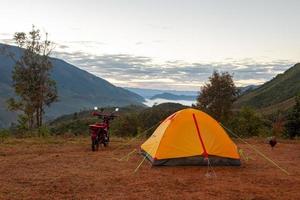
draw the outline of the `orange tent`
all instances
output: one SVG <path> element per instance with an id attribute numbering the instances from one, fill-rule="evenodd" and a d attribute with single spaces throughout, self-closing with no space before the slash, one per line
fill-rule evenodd
<path id="1" fill-rule="evenodd" d="M 145 143 L 141 145 L 141 149 L 144 155 L 151 161 L 153 165 L 207 165 L 208 163 L 212 165 L 240 165 L 240 158 L 237 149 L 237 147 L 217 121 L 207 114 L 198 110 L 189 108 L 178 111 L 170 116 L 161 123 L 152 135 Z"/>

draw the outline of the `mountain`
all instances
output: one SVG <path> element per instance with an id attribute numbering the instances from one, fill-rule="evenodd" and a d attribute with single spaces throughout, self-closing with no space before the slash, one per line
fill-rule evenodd
<path id="1" fill-rule="evenodd" d="M 142 105 L 144 98 L 130 91 L 113 85 L 107 81 L 78 68 L 62 60 L 54 58 L 50 58 L 53 65 L 53 67 L 51 74 L 52 78 L 56 81 L 57 85 L 59 100 L 58 102 L 52 104 L 50 108 L 46 110 L 46 118 L 51 119 L 61 115 L 71 113 L 96 106 L 124 106 L 133 104 L 138 105 Z M 11 86 L 12 83 L 11 74 L 14 64 L 13 60 L 2 54 L 0 54 L 0 127 L 5 127 L 9 126 L 11 122 L 15 121 L 17 115 L 6 110 L 5 101 L 10 97 L 14 97 L 14 92 Z M 6 50 L 15 54 L 17 58 L 21 55 L 23 50 L 17 47 L 0 44 L 0 49 L 6 46 Z"/>
<path id="2" fill-rule="evenodd" d="M 247 85 L 249 86 L 239 87 L 237 88 L 240 90 L 240 94 L 242 94 L 242 95 L 251 91 L 252 91 L 257 88 L 261 86 L 259 85 Z"/>
<path id="3" fill-rule="evenodd" d="M 284 110 L 289 109 L 294 104 L 294 100 L 293 100 L 296 95 L 300 93 L 300 63 L 293 66 L 286 71 L 282 74 L 279 74 L 274 78 L 255 89 L 251 91 L 247 92 L 239 98 L 235 104 L 235 107 L 250 106 L 256 108 L 270 111 L 275 109 L 279 109 Z"/>
<path id="4" fill-rule="evenodd" d="M 199 94 L 199 91 L 189 91 L 171 90 L 166 90 L 152 89 L 134 88 L 128 87 L 126 87 L 124 88 L 135 93 L 145 98 L 146 99 L 153 99 L 154 96 L 159 95 L 165 93 L 167 93 L 179 96 L 183 95 L 184 96 L 190 96 L 188 97 L 183 97 L 186 98 L 194 98 L 191 100 L 195 100 L 195 96 L 196 98 Z M 248 92 L 258 87 L 258 85 L 250 85 L 243 87 L 239 87 L 241 93 L 243 94 L 246 92 Z M 181 99 L 184 100 L 186 99 Z M 187 99 L 190 100 L 192 99 Z"/>
<path id="5" fill-rule="evenodd" d="M 137 94 L 138 94 L 146 99 L 149 99 L 154 96 L 160 94 L 164 93 L 168 93 L 176 95 L 183 95 L 192 96 L 196 96 L 198 95 L 198 91 L 188 91 L 170 90 L 166 90 L 152 89 L 134 88 L 128 87 L 126 87 L 124 88 Z"/>
<path id="6" fill-rule="evenodd" d="M 194 96 L 182 95 L 178 95 L 170 93 L 165 92 L 163 93 L 157 94 L 151 97 L 150 99 L 160 99 L 175 100 L 184 100 L 195 101 L 197 97 L 196 95 Z"/>

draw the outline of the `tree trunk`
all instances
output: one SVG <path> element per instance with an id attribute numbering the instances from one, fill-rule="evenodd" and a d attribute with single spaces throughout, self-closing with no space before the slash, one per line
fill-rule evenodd
<path id="1" fill-rule="evenodd" d="M 34 119 L 33 114 L 29 114 L 28 116 L 29 120 L 29 129 L 32 129 L 34 125 L 34 121 L 33 117 Z"/>
<path id="2" fill-rule="evenodd" d="M 36 111 L 36 128 L 39 128 L 39 108 L 37 108 Z"/>
<path id="3" fill-rule="evenodd" d="M 43 110 L 42 103 L 39 108 L 39 125 L 41 128 L 42 124 L 43 114 Z"/>

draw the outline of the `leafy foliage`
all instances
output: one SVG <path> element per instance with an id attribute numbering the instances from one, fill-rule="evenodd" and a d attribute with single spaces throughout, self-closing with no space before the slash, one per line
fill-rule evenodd
<path id="1" fill-rule="evenodd" d="M 266 120 L 253 109 L 252 109 L 248 107 L 244 107 L 238 112 L 233 115 L 227 124 L 228 127 L 235 133 L 241 137 L 266 136 L 264 135 L 267 135 L 271 133 L 267 130 L 269 130 L 270 124 L 268 124 Z"/>
<path id="2" fill-rule="evenodd" d="M 111 127 L 111 131 L 114 135 L 119 136 L 136 136 L 139 132 L 139 121 L 138 114 L 135 112 L 129 114 L 125 114 L 120 117 L 113 122 Z"/>
<path id="3" fill-rule="evenodd" d="M 52 134 L 59 135 L 66 133 L 76 135 L 88 135 L 89 131 L 88 129 L 88 125 L 101 121 L 97 118 L 91 115 L 92 111 L 88 110 L 86 111 L 76 112 L 72 114 L 62 116 L 54 120 L 49 124 Z M 126 107 L 121 108 L 118 114 L 119 115 L 116 119 L 112 121 L 110 128 L 111 133 L 119 135 L 132 135 L 131 129 L 123 129 L 122 127 L 124 122 L 127 115 L 131 116 L 132 114 L 137 113 L 145 107 L 131 105 Z M 110 113 L 115 109 L 112 107 L 108 107 L 104 109 L 105 113 Z"/>
<path id="4" fill-rule="evenodd" d="M 197 104 L 196 106 L 203 110 L 207 112 L 219 121 L 227 120 L 233 103 L 237 98 L 238 94 L 238 90 L 235 85 L 233 81 L 232 76 L 227 72 L 219 73 L 215 70 L 210 78 L 209 76 L 209 83 L 206 83 L 201 89 L 200 94 L 197 99 Z"/>
<path id="5" fill-rule="evenodd" d="M 4 130 L 0 130 L 0 143 L 2 143 L 8 138 L 10 134 L 8 130 L 2 129 Z"/>
<path id="6" fill-rule="evenodd" d="M 144 131 L 145 131 L 150 128 L 145 134 L 148 136 L 151 135 L 156 128 L 160 122 L 173 113 L 185 108 L 187 108 L 187 107 L 180 104 L 174 103 L 163 103 L 165 104 L 155 105 L 150 108 L 148 108 L 141 112 L 139 115 L 140 122 L 139 122 L 141 130 Z"/>
<path id="7" fill-rule="evenodd" d="M 300 136 L 300 96 L 299 94 L 296 98 L 296 104 L 293 108 L 293 109 L 290 113 L 287 118 L 287 122 L 285 126 L 286 130 L 286 134 L 291 138 L 293 138 L 297 136 Z"/>
<path id="8" fill-rule="evenodd" d="M 142 133 L 145 135 L 149 135 L 153 132 L 160 121 L 164 119 L 171 114 L 186 107 L 180 104 L 172 103 L 165 103 L 163 104 L 157 105 L 150 108 L 147 108 L 139 106 L 129 106 L 121 108 L 117 118 L 112 121 L 110 128 L 110 133 L 117 136 L 124 137 L 128 137 L 135 136 Z M 63 134 L 67 132 L 71 132 L 75 135 L 88 134 L 88 125 L 96 122 L 100 120 L 90 115 L 92 111 L 84 111 L 76 114 L 69 115 L 63 116 L 55 120 L 50 123 L 51 130 L 53 134 Z M 105 108 L 105 111 L 109 113 L 114 109 L 112 108 Z"/>
<path id="9" fill-rule="evenodd" d="M 82 119 L 84 120 L 75 119 L 77 120 L 70 119 L 72 120 L 65 121 L 51 126 L 50 130 L 52 134 L 56 135 L 60 135 L 68 133 L 74 135 L 81 135 L 88 134 L 88 125 L 94 122 L 92 121 L 94 120 Z"/>
<path id="10" fill-rule="evenodd" d="M 41 127 L 42 125 L 44 111 L 44 107 L 49 105 L 57 100 L 56 84 L 50 77 L 50 70 L 52 65 L 49 59 L 49 55 L 51 52 L 51 42 L 47 40 L 49 39 L 41 40 L 40 30 L 33 27 L 31 32 L 27 34 L 23 32 L 15 33 L 14 39 L 17 45 L 21 48 L 25 48 L 24 52 L 20 59 L 16 60 L 13 72 L 12 71 L 13 86 L 19 98 L 11 98 L 7 101 L 8 107 L 11 111 L 21 111 L 22 113 L 20 117 L 20 127 L 26 129 L 31 129 L 35 127 Z M 14 55 L 9 55 L 14 59 Z"/>

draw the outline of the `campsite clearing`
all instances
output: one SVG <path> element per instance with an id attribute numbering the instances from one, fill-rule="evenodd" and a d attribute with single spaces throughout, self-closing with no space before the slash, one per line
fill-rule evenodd
<path id="1" fill-rule="evenodd" d="M 214 167 L 207 173 L 208 168 L 204 166 L 166 167 L 151 167 L 147 160 L 143 163 L 137 172 L 133 173 L 143 158 L 134 151 L 143 141 L 136 141 L 115 151 L 113 150 L 128 141 L 126 140 L 113 138 L 110 147 L 94 152 L 90 151 L 90 139 L 86 138 L 53 139 L 11 139 L 0 145 L 0 199 L 300 199 L 300 140 L 280 140 L 276 147 L 272 150 L 268 144 L 262 139 L 247 139 L 249 143 L 253 144 L 262 152 L 288 171 L 291 175 L 287 175 L 259 156 L 245 144 L 235 141 L 244 154 L 241 158 L 242 163 L 241 167 Z M 132 152 L 128 160 L 124 156 Z M 124 158 L 123 161 L 118 161 L 119 158 Z M 212 175 L 214 170 L 216 176 Z"/>

